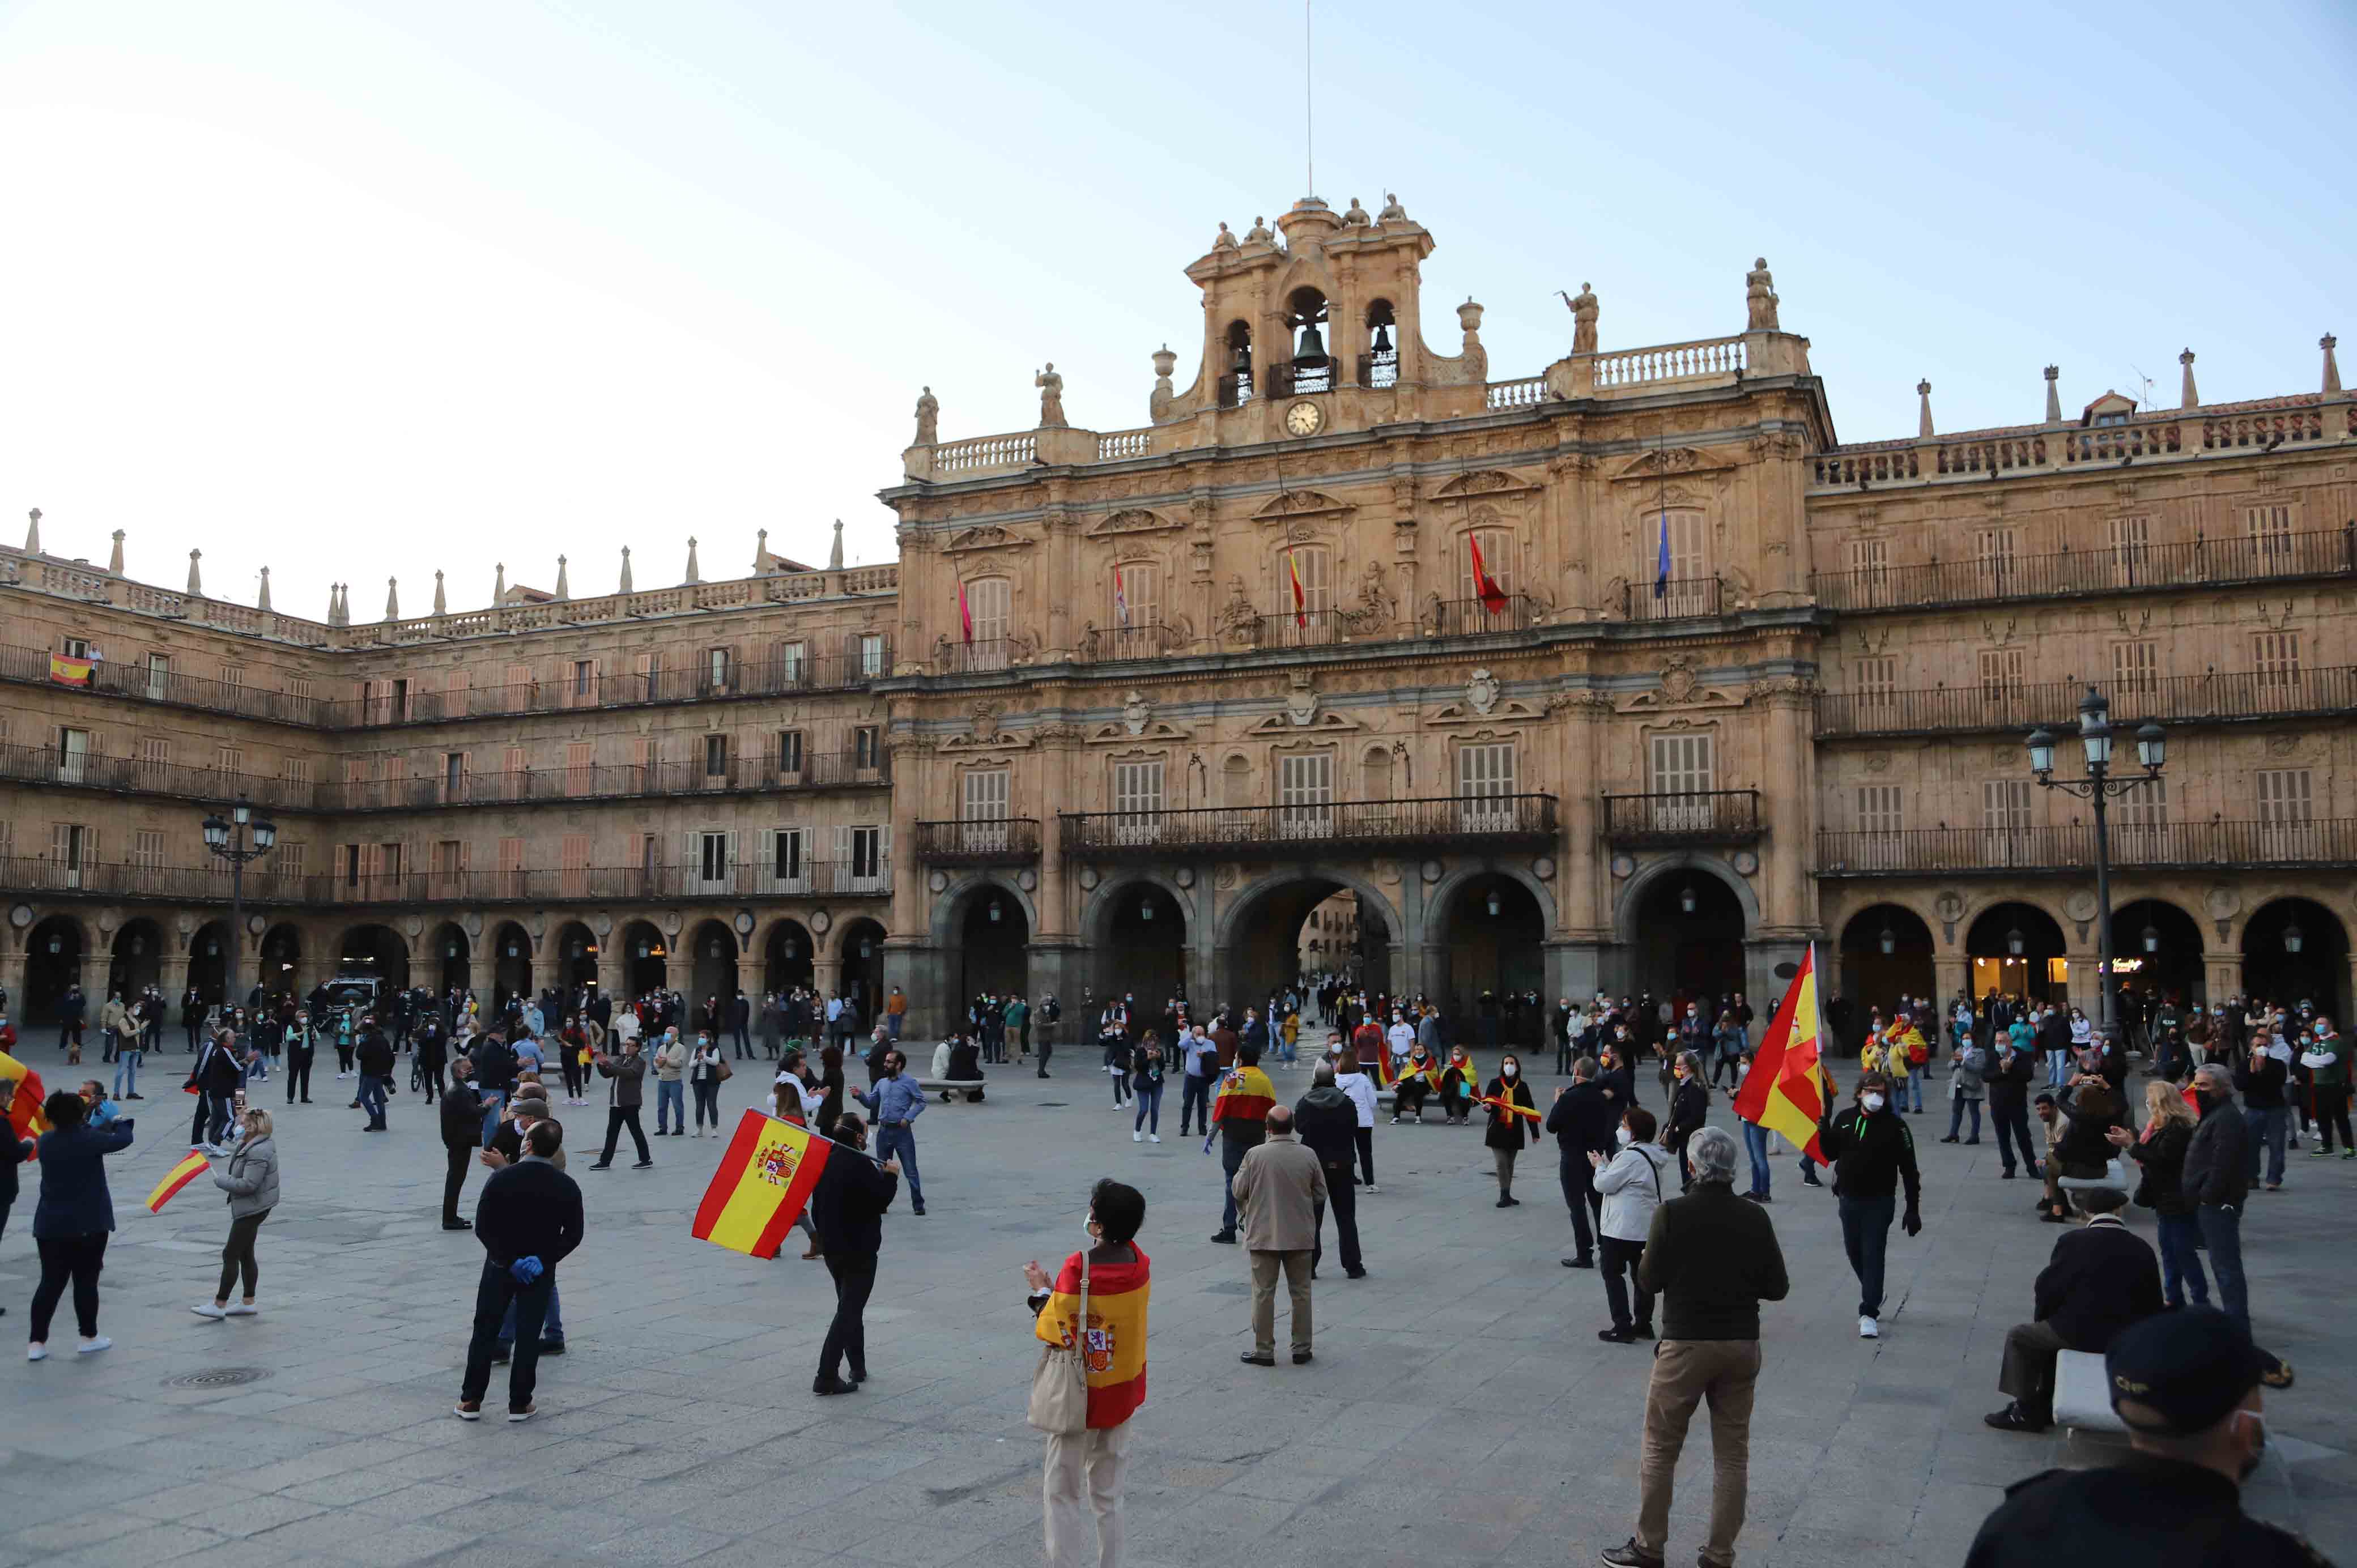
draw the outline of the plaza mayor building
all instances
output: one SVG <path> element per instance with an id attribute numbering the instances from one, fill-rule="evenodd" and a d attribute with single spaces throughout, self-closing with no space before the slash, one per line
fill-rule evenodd
<path id="1" fill-rule="evenodd" d="M 2195 998 L 2248 990 L 2346 1011 L 2357 904 L 2352 597 L 2357 591 L 2357 430 L 2325 337 L 2318 390 L 2204 404 L 2189 350 L 2176 407 L 2106 393 L 2066 413 L 2055 368 L 2018 426 L 1946 434 L 1924 408 L 1912 435 L 1846 445 L 1764 262 L 1733 268 L 1688 342 L 1613 348 L 1596 294 L 1567 295 L 1567 354 L 1495 375 L 1472 300 L 1424 312 L 1418 276 L 1436 240 L 1393 199 L 1377 214 L 1309 199 L 1186 263 L 1203 306 L 1196 352 L 1153 351 L 1142 425 L 1103 432 L 1070 425 L 1051 365 L 1035 429 L 944 440 L 930 392 L 884 499 L 899 517 L 896 565 L 818 569 L 754 548 L 749 572 L 705 577 L 692 540 L 683 579 L 590 597 L 500 582 L 489 608 L 431 612 L 359 618 L 339 589 L 324 621 L 220 599 L 143 583 L 46 548 L 37 512 L 22 551 L 0 549 L 0 972 L 19 1025 L 48 1017 L 67 985 L 219 989 L 233 953 L 241 983 L 302 989 L 340 973 L 490 993 L 595 982 L 609 991 L 906 990 L 920 1034 L 972 992 L 1256 1000 L 1316 953 L 1371 985 L 1470 1010 L 1483 993 L 1777 993 L 1776 969 L 1815 941 L 1848 995 L 2025 990 L 2093 1004 L 2098 944 L 2093 808 L 2032 775 L 2023 736 L 2044 725 L 2075 778 L 2079 706 L 2091 683 L 2108 700 L 2126 773 L 2138 725 L 2165 727 L 2166 766 L 2110 803 L 2109 864 L 2121 979 Z M 244 868 L 240 918 L 199 824 L 240 797 L 276 825 L 275 847 Z"/>

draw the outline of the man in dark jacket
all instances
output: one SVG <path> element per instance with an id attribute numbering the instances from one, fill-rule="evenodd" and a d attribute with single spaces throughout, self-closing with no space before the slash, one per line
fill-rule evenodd
<path id="1" fill-rule="evenodd" d="M 1990 1041 L 1984 1078 L 2002 1169 L 2001 1179 L 2014 1179 L 2016 1151 L 2032 1178 L 2041 1174 L 2030 1138 L 2029 1125 L 2029 1088 L 2038 1066 L 2029 1051 L 2014 1048 L 2010 1034 L 2002 1034 Z"/>
<path id="2" fill-rule="evenodd" d="M 457 1213 L 457 1204 L 468 1171 L 479 1148 L 481 1109 L 479 1097 L 466 1077 L 471 1069 L 462 1058 L 453 1080 L 442 1095 L 439 1109 L 439 1127 L 447 1161 L 441 1226 L 447 1230 L 468 1230 L 470 1223 Z"/>
<path id="3" fill-rule="evenodd" d="M 283 1034 L 286 1072 L 286 1102 L 290 1105 L 297 1102 L 299 1087 L 301 1102 L 309 1103 L 309 1079 L 317 1050 L 318 1033 L 307 1009 L 298 1011 Z"/>
<path id="4" fill-rule="evenodd" d="M 362 1018 L 356 1047 L 356 1065 L 360 1077 L 359 1100 L 371 1118 L 362 1130 L 368 1132 L 386 1131 L 385 1110 L 395 1064 L 395 1054 L 385 1035 L 371 1016 Z"/>
<path id="5" fill-rule="evenodd" d="M 539 1122 L 525 1134 L 525 1157 L 494 1174 L 487 1183 L 478 1207 L 476 1232 L 486 1252 L 457 1415 L 464 1420 L 479 1420 L 500 1328 L 511 1303 L 514 1305 L 517 1330 L 509 1383 L 509 1421 L 520 1422 L 532 1417 L 541 1334 L 558 1264 L 578 1246 L 586 1230 L 581 1189 L 552 1162 L 562 1144 L 562 1127 L 554 1122 Z"/>
<path id="6" fill-rule="evenodd" d="M 2230 1074 L 2223 1066 L 2207 1065 L 2196 1071 L 2193 1087 L 2202 1113 L 2185 1154 L 2180 1184 L 2185 1199 L 2192 1207 L 2217 1286 L 2221 1306 L 2248 1331 L 2247 1291 L 2240 1252 L 2239 1226 L 2241 1210 L 2248 1192 L 2249 1138 L 2244 1120 L 2234 1102 Z"/>
<path id="7" fill-rule="evenodd" d="M 1699 1557 L 1703 1563 L 1732 1563 L 1747 1497 L 1749 1421 L 1760 1360 L 1759 1303 L 1784 1299 L 1790 1280 L 1771 1223 L 1762 1208 L 1734 1195 L 1737 1142 L 1725 1129 L 1706 1127 L 1695 1133 L 1686 1148 L 1695 1179 L 1687 1193 L 1655 1208 L 1637 1272 L 1639 1287 L 1659 1294 L 1663 1331 L 1652 1362 L 1645 1411 L 1637 1530 L 1626 1545 L 1603 1552 L 1602 1561 L 1626 1568 L 1658 1568 L 1663 1563 L 1677 1456 L 1695 1407 L 1706 1400 L 1711 1412 L 1714 1481 L 1707 1537 Z"/>
<path id="8" fill-rule="evenodd" d="M 241 1074 L 230 1035 L 225 1031 L 206 1043 L 191 1070 L 198 1103 L 194 1113 L 191 1133 L 191 1149 L 214 1150 L 231 1122 L 234 1097 L 241 1084 Z"/>
<path id="9" fill-rule="evenodd" d="M 2058 1238 L 2047 1266 L 2034 1286 L 2033 1322 L 2013 1326 L 2006 1340 L 1998 1387 L 2011 1398 L 2007 1408 L 1984 1417 L 1987 1425 L 2006 1432 L 2041 1433 L 2051 1424 L 2057 1357 L 2064 1349 L 2102 1354 L 2122 1329 L 2164 1309 L 2158 1262 L 2150 1246 L 2125 1227 L 2118 1216 L 2126 1196 L 2115 1188 L 2093 1188 L 2073 1193 L 2087 1224 Z"/>
<path id="10" fill-rule="evenodd" d="M 897 1195 L 899 1166 L 896 1159 L 878 1165 L 865 1156 L 866 1127 L 856 1113 L 846 1113 L 835 1122 L 833 1149 L 812 1193 L 810 1209 L 815 1238 L 836 1289 L 837 1307 L 823 1345 L 813 1392 L 823 1396 L 856 1392 L 867 1375 L 863 1314 L 874 1284 L 881 1238 L 880 1219 Z M 848 1359 L 849 1381 L 840 1375 Z"/>
<path id="11" fill-rule="evenodd" d="M 1558 1089 L 1544 1126 L 1560 1141 L 1559 1178 L 1575 1234 L 1576 1255 L 1561 1260 L 1564 1267 L 1594 1268 L 1594 1227 L 1600 1222 L 1601 1197 L 1593 1190 L 1594 1169 L 1587 1157 L 1591 1152 L 1610 1156 L 1616 1150 L 1614 1129 L 1626 1108 L 1609 1087 L 1598 1080 L 1598 1063 L 1584 1056 L 1572 1063 L 1573 1084 Z"/>
<path id="12" fill-rule="evenodd" d="M 1348 1276 L 1355 1280 L 1365 1276 L 1356 1220 L 1353 1174 L 1357 1111 L 1351 1100 L 1337 1087 L 1334 1065 L 1321 1060 L 1315 1069 L 1313 1087 L 1295 1106 L 1296 1129 L 1302 1144 L 1313 1153 L 1323 1169 L 1329 1198 L 1336 1220 L 1341 1262 Z M 1316 1205 L 1318 1238 L 1312 1248 L 1312 1278 L 1322 1257 L 1322 1230 L 1327 1204 Z"/>
<path id="13" fill-rule="evenodd" d="M 1856 1107 L 1828 1117 L 1820 1126 L 1820 1150 L 1835 1170 L 1835 1188 L 1847 1257 L 1860 1282 L 1859 1337 L 1878 1338 L 1888 1231 L 1892 1222 L 1897 1191 L 1903 1179 L 1905 1191 L 1904 1229 L 1910 1237 L 1921 1233 L 1920 1176 L 1910 1133 L 1889 1103 L 1889 1080 L 1878 1072 L 1861 1077 Z"/>
<path id="14" fill-rule="evenodd" d="M 2275 1036 L 2263 1033 L 2257 1036 L 2237 1063 L 2233 1077 L 2233 1087 L 2241 1094 L 2248 1152 L 2248 1181 L 2255 1187 L 2260 1179 L 2262 1153 L 2266 1155 L 2266 1189 L 2275 1191 L 2282 1186 L 2290 1115 L 2287 1090 L 2290 1062 L 2273 1054 Z"/>

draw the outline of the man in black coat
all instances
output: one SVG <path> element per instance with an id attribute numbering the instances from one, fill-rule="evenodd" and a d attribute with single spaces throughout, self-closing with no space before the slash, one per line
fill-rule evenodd
<path id="1" fill-rule="evenodd" d="M 2030 1139 L 2029 1122 L 2029 1088 L 2039 1067 L 2030 1052 L 2013 1047 L 2009 1033 L 1998 1035 L 1992 1043 L 1984 1079 L 2002 1169 L 2001 1179 L 2013 1179 L 2016 1173 L 2015 1150 L 2032 1178 L 2040 1176 L 2040 1163 Z"/>
<path id="2" fill-rule="evenodd" d="M 2192 1086 L 2202 1113 L 2184 1155 L 2180 1182 L 2182 1196 L 2191 1205 L 2218 1287 L 2220 1305 L 2248 1332 L 2247 1290 L 2240 1251 L 2239 1218 L 2249 1189 L 2249 1139 L 2245 1121 L 2233 1098 L 2231 1075 L 2226 1067 L 2212 1064 L 2197 1069 Z"/>
<path id="3" fill-rule="evenodd" d="M 479 1146 L 483 1112 L 481 1100 L 471 1084 L 464 1079 L 468 1068 L 462 1058 L 458 1074 L 441 1096 L 439 1123 L 447 1164 L 441 1223 L 445 1230 L 468 1230 L 470 1223 L 457 1213 L 457 1203 L 468 1168 Z"/>
<path id="4" fill-rule="evenodd" d="M 215 1149 L 226 1133 L 232 1116 L 233 1100 L 241 1082 L 241 1073 L 227 1031 L 207 1043 L 190 1071 L 198 1100 L 191 1128 L 191 1149 Z"/>
<path id="5" fill-rule="evenodd" d="M 524 1137 L 525 1157 L 496 1172 L 487 1183 L 478 1207 L 476 1232 L 486 1251 L 460 1400 L 455 1412 L 462 1420 L 479 1420 L 502 1322 L 511 1302 L 516 1314 L 516 1336 L 510 1375 L 509 1421 L 521 1423 L 535 1413 L 533 1396 L 541 1335 L 559 1262 L 578 1247 L 586 1230 L 579 1187 L 552 1162 L 562 1143 L 562 1125 L 548 1120 L 534 1123 Z"/>
<path id="6" fill-rule="evenodd" d="M 1594 1227 L 1600 1222 L 1601 1197 L 1594 1191 L 1590 1152 L 1609 1155 L 1617 1151 L 1614 1129 L 1627 1106 L 1609 1086 L 1598 1080 L 1598 1062 L 1583 1056 L 1572 1064 L 1573 1084 L 1558 1090 L 1544 1127 L 1557 1136 L 1560 1147 L 1559 1177 L 1575 1233 L 1576 1254 L 1561 1261 L 1566 1268 L 1594 1267 Z"/>
<path id="7" fill-rule="evenodd" d="M 1313 1087 L 1295 1106 L 1295 1124 L 1301 1143 L 1314 1154 L 1324 1170 L 1329 1200 L 1316 1205 L 1317 1239 L 1313 1245 L 1312 1278 L 1322 1257 L 1323 1219 L 1329 1203 L 1336 1220 L 1340 1258 L 1348 1278 L 1365 1277 L 1355 1213 L 1354 1164 L 1358 1114 L 1353 1101 L 1337 1087 L 1334 1064 L 1321 1060 L 1315 1069 Z"/>
<path id="8" fill-rule="evenodd" d="M 733 996 L 726 1005 L 729 1029 L 733 1037 L 737 1058 L 748 1060 L 752 1056 L 748 1030 L 751 1015 L 751 1007 L 748 996 L 740 991 Z"/>
<path id="9" fill-rule="evenodd" d="M 809 1208 L 816 1240 L 837 1292 L 837 1307 L 823 1343 L 813 1392 L 823 1396 L 855 1392 L 867 1376 L 863 1313 L 874 1284 L 881 1238 L 880 1219 L 897 1195 L 899 1165 L 895 1158 L 877 1165 L 864 1155 L 867 1136 L 862 1118 L 847 1112 L 837 1120 L 831 1140 L 835 1144 L 812 1193 Z M 839 1376 L 847 1359 L 849 1381 Z"/>
<path id="10" fill-rule="evenodd" d="M 2012 1402 L 1984 1419 L 1997 1430 L 2038 1434 L 2050 1426 L 2058 1354 L 2065 1349 L 2102 1354 L 2122 1329 L 2164 1309 L 2158 1262 L 2151 1247 L 2119 1220 L 2126 1195 L 2110 1187 L 2075 1191 L 2076 1205 L 2088 1218 L 2084 1227 L 2060 1236 L 2034 1287 L 2033 1321 L 2013 1326 L 2007 1337 L 1998 1385 Z"/>
<path id="11" fill-rule="evenodd" d="M 359 1101 L 371 1118 L 362 1130 L 366 1132 L 386 1131 L 385 1111 L 387 1096 L 391 1090 L 396 1057 L 389 1040 L 371 1016 L 363 1017 L 356 1045 L 356 1066 L 360 1076 Z"/>

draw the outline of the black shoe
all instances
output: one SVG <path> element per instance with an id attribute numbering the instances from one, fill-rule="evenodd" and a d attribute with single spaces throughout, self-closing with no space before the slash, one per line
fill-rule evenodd
<path id="1" fill-rule="evenodd" d="M 1224 1230 L 1212 1235 L 1210 1239 L 1213 1243 L 1235 1245 L 1237 1239 L 1236 1234 L 1232 1231 Z"/>
<path id="2" fill-rule="evenodd" d="M 923 1217 L 927 1211 L 920 1204 L 913 1207 L 912 1213 L 918 1217 Z"/>
<path id="3" fill-rule="evenodd" d="M 1293 1352 L 1291 1358 L 1293 1364 L 1298 1365 L 1308 1363 L 1313 1359 L 1313 1352 L 1307 1350 L 1297 1350 Z"/>
<path id="4" fill-rule="evenodd" d="M 1355 1269 L 1346 1270 L 1346 1277 L 1354 1280 L 1367 1278 L 1368 1271 L 1361 1267 Z"/>
<path id="5" fill-rule="evenodd" d="M 1766 1194 L 1748 1192 L 1742 1195 L 1745 1199 L 1757 1203 L 1766 1203 L 1770 1200 Z"/>
<path id="6" fill-rule="evenodd" d="M 1807 1176 L 1803 1178 L 1805 1186 L 1815 1187 L 1823 1187 L 1825 1184 L 1813 1176 Z"/>
<path id="7" fill-rule="evenodd" d="M 1636 1338 L 1650 1340 L 1656 1338 L 1652 1324 L 1641 1322 L 1633 1326 L 1632 1332 Z"/>
<path id="8" fill-rule="evenodd" d="M 2043 1433 L 2051 1424 L 2050 1421 L 2040 1419 L 2026 1411 L 2018 1401 L 2008 1404 L 2004 1410 L 1985 1415 L 1985 1423 L 1993 1429 L 2028 1434 Z"/>
<path id="9" fill-rule="evenodd" d="M 2000 1179 L 2007 1180 L 2016 1179 L 2016 1170 L 2011 1167 L 2006 1167 L 2001 1171 Z"/>
<path id="10" fill-rule="evenodd" d="M 492 1365 L 508 1364 L 511 1360 L 512 1348 L 511 1344 L 501 1343 L 494 1351 L 490 1359 Z"/>
<path id="11" fill-rule="evenodd" d="M 1964 1146 L 1974 1146 L 1981 1144 L 1981 1139 L 1976 1136 L 1964 1140 Z"/>
<path id="12" fill-rule="evenodd" d="M 1563 1267 L 1574 1269 L 1593 1269 L 1595 1265 L 1594 1258 L 1588 1255 L 1581 1255 L 1560 1260 Z"/>
<path id="13" fill-rule="evenodd" d="M 1245 1352 L 1239 1357 L 1242 1363 L 1264 1367 L 1274 1367 L 1275 1363 L 1273 1355 L 1265 1357 L 1253 1352 Z"/>
<path id="14" fill-rule="evenodd" d="M 1954 1144 L 1960 1143 L 1960 1138 L 1953 1134 L 1937 1140 L 1942 1144 Z"/>
<path id="15" fill-rule="evenodd" d="M 1501 1208 L 1512 1206 L 1514 1201 L 1509 1197 L 1502 1196 L 1496 1202 L 1495 1207 Z"/>
<path id="16" fill-rule="evenodd" d="M 566 1346 L 562 1338 L 556 1339 L 544 1339 L 539 1342 L 538 1353 L 543 1356 L 561 1356 L 565 1353 Z"/>
<path id="17" fill-rule="evenodd" d="M 1638 1337 L 1632 1328 L 1615 1326 L 1598 1331 L 1597 1337 L 1603 1342 L 1620 1344 L 1633 1343 Z"/>
<path id="18" fill-rule="evenodd" d="M 863 1385 L 868 1379 L 868 1372 L 863 1369 L 851 1371 L 849 1375 L 849 1381 L 856 1385 Z"/>
<path id="19" fill-rule="evenodd" d="M 631 1168 L 641 1170 L 652 1168 L 654 1163 L 650 1159 L 638 1161 Z"/>
<path id="20" fill-rule="evenodd" d="M 854 1382 L 846 1381 L 839 1378 L 815 1380 L 813 1385 L 813 1393 L 820 1396 L 830 1396 L 854 1393 L 858 1391 L 858 1385 Z"/>
<path id="21" fill-rule="evenodd" d="M 441 1227 L 447 1231 L 463 1231 L 471 1230 L 471 1222 L 462 1218 L 445 1219 Z"/>
<path id="22" fill-rule="evenodd" d="M 600 1160 L 594 1163 L 587 1168 L 594 1171 L 604 1171 L 611 1168 L 611 1160 Z"/>
<path id="23" fill-rule="evenodd" d="M 1616 1568 L 1664 1568 L 1665 1560 L 1662 1555 L 1643 1551 L 1632 1538 L 1623 1546 L 1605 1549 L 1600 1554 L 1600 1561 Z"/>

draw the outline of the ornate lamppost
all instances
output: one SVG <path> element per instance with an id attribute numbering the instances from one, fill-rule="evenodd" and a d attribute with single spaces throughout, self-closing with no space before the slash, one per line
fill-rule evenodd
<path id="1" fill-rule="evenodd" d="M 2112 1013 L 2113 957 L 2107 813 L 2107 800 L 2157 779 L 2165 763 L 2165 732 L 2157 723 L 2147 721 L 2136 731 L 2136 753 L 2142 774 L 2113 775 L 2114 730 L 2109 720 L 2107 701 L 2092 684 L 2080 704 L 2079 734 L 2087 765 L 2085 776 L 2076 779 L 2052 778 L 2056 736 L 2040 727 L 2027 738 L 2032 770 L 2040 787 L 2061 789 L 2092 803 L 2095 826 L 2095 865 L 2099 957 L 2097 1029 L 2107 1042 L 2117 1041 L 2121 1025 Z"/>
<path id="2" fill-rule="evenodd" d="M 245 865 L 268 854 L 274 847 L 276 828 L 268 819 L 256 819 L 246 798 L 242 793 L 230 809 L 230 820 L 209 814 L 200 824 L 207 849 L 229 863 L 231 878 L 230 950 L 225 961 L 223 1008 L 237 1005 L 240 946 L 242 940 L 242 873 Z"/>

